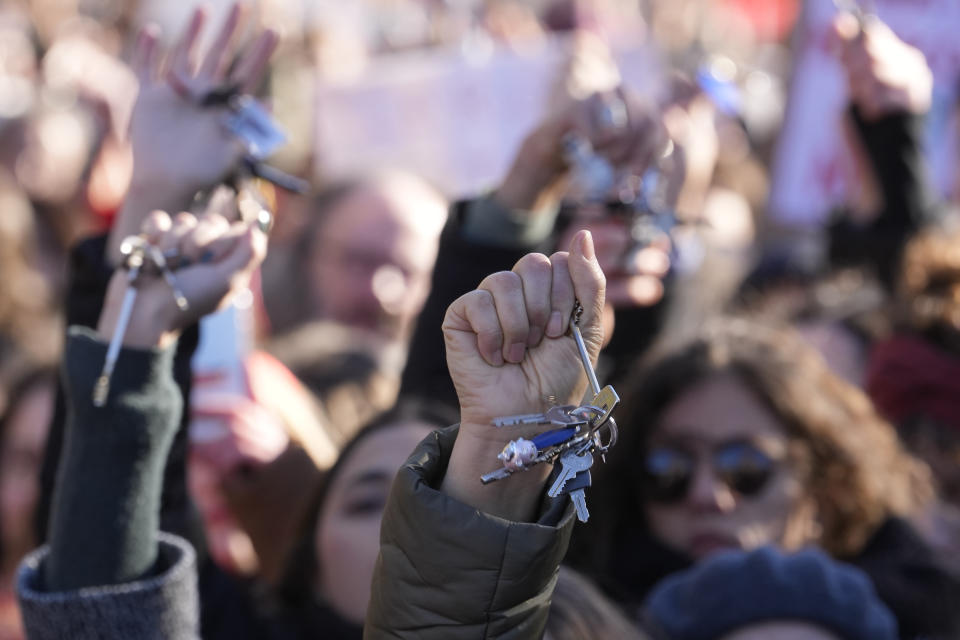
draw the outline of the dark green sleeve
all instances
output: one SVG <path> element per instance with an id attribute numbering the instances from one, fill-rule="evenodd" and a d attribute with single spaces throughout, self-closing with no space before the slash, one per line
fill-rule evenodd
<path id="1" fill-rule="evenodd" d="M 123 349 L 118 359 L 106 405 L 98 409 L 92 405 L 92 391 L 105 357 L 106 347 L 91 330 L 73 327 L 69 332 L 62 373 L 67 394 L 68 419 L 52 508 L 48 556 L 44 564 L 44 590 L 61 591 L 135 581 L 163 568 L 157 566 L 160 501 L 165 464 L 182 412 L 182 399 L 172 375 L 174 349 L 158 350 Z"/>

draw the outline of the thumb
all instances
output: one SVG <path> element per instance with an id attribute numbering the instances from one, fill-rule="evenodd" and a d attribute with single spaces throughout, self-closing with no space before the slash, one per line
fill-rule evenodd
<path id="1" fill-rule="evenodd" d="M 846 45 L 856 40 L 861 31 L 860 21 L 851 13 L 846 11 L 842 11 L 834 17 L 828 36 L 830 47 L 835 50 L 841 50 Z"/>
<path id="2" fill-rule="evenodd" d="M 254 226 L 238 225 L 221 239 L 228 244 L 220 259 L 215 262 L 214 266 L 225 280 L 230 281 L 237 277 L 243 277 L 253 272 L 266 256 L 267 244 L 267 236 Z"/>
<path id="3" fill-rule="evenodd" d="M 576 297 L 583 309 L 579 323 L 584 336 L 599 352 L 599 346 L 602 342 L 601 318 L 605 301 L 606 279 L 597 259 L 592 234 L 587 230 L 581 230 L 574 235 L 569 250 L 568 266 Z"/>

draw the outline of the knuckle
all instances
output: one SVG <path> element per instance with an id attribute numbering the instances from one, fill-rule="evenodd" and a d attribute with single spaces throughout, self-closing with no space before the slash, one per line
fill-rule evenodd
<path id="1" fill-rule="evenodd" d="M 173 218 L 173 226 L 180 229 L 194 227 L 198 222 L 193 214 L 186 212 L 180 212 Z"/>
<path id="2" fill-rule="evenodd" d="M 521 290 L 522 284 L 519 275 L 511 271 L 502 271 L 490 275 L 485 278 L 480 285 L 480 289 L 485 289 L 493 292 L 508 293 Z"/>
<path id="3" fill-rule="evenodd" d="M 514 272 L 541 274 L 549 273 L 551 266 L 550 258 L 541 253 L 529 253 L 519 259 L 514 268 Z"/>

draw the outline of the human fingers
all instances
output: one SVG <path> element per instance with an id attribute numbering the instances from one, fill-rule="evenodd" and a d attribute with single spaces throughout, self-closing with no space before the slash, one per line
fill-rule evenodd
<path id="1" fill-rule="evenodd" d="M 664 292 L 664 287 L 661 277 L 649 275 L 629 275 L 609 278 L 607 282 L 606 299 L 614 308 L 624 308 L 652 306 L 662 299 Z"/>
<path id="2" fill-rule="evenodd" d="M 556 252 L 550 256 L 552 270 L 551 303 L 551 314 L 547 326 L 546 335 L 551 338 L 556 338 L 565 334 L 569 327 L 570 318 L 576 299 L 573 283 L 569 277 L 568 260 L 568 252 Z"/>
<path id="3" fill-rule="evenodd" d="M 172 221 L 170 217 L 166 212 L 158 210 L 154 210 L 145 218 L 141 228 L 141 233 L 147 242 L 154 245 L 158 244 L 163 236 L 172 227 Z"/>
<path id="4" fill-rule="evenodd" d="M 529 331 L 527 341 L 528 347 L 534 347 L 539 344 L 545 334 L 546 326 L 551 314 L 551 300 L 552 266 L 548 257 L 538 253 L 532 253 L 526 255 L 518 261 L 512 271 L 520 276 L 527 317 L 529 321 Z"/>
<path id="5" fill-rule="evenodd" d="M 600 325 L 604 303 L 606 278 L 597 260 L 592 237 L 589 231 L 584 230 L 576 234 L 572 240 L 568 257 L 568 265 L 569 277 L 572 282 L 575 296 L 583 308 L 580 318 L 580 325 L 584 331 L 589 331 L 601 338 L 602 329 Z M 602 340 L 596 340 L 595 343 L 598 350 Z"/>
<path id="6" fill-rule="evenodd" d="M 232 288 L 244 285 L 251 273 L 261 264 L 267 253 L 267 236 L 254 226 L 246 225 L 241 223 L 231 227 L 231 233 L 237 234 L 233 243 L 214 265 L 224 279 L 230 283 Z"/>
<path id="7" fill-rule="evenodd" d="M 503 338 L 502 356 L 505 361 L 516 364 L 522 362 L 526 349 L 530 326 L 525 305 L 522 280 L 518 274 L 511 271 L 503 271 L 489 275 L 481 282 L 477 289 L 488 291 L 492 296 Z"/>
<path id="8" fill-rule="evenodd" d="M 154 24 L 148 24 L 142 28 L 138 34 L 131 63 L 131 67 L 137 77 L 141 87 L 145 87 L 152 82 L 156 73 L 159 33 L 159 27 Z"/>
<path id="9" fill-rule="evenodd" d="M 664 164 L 665 160 L 671 156 L 675 148 L 665 124 L 661 118 L 655 118 L 649 120 L 639 132 L 635 144 L 627 152 L 622 164 L 631 169 L 634 174 L 641 175 L 651 167 L 657 168 Z"/>
<path id="10" fill-rule="evenodd" d="M 642 102 L 635 96 L 629 93 L 621 86 L 611 91 L 601 94 L 602 106 L 598 111 L 600 118 L 593 141 L 595 148 L 606 156 L 616 165 L 626 165 L 638 156 L 648 164 L 656 149 L 662 146 L 662 142 L 656 134 L 658 126 L 663 127 L 661 120 L 653 107 Z"/>
<path id="11" fill-rule="evenodd" d="M 198 70 L 199 77 L 217 82 L 221 81 L 224 77 L 229 64 L 232 51 L 232 43 L 239 26 L 245 15 L 247 8 L 245 4 L 233 3 L 219 33 L 207 52 Z"/>
<path id="12" fill-rule="evenodd" d="M 226 219 L 216 214 L 208 214 L 199 217 L 195 228 L 183 241 L 180 248 L 181 255 L 185 263 L 190 264 L 212 262 L 216 256 L 210 251 L 209 246 L 228 231 L 230 226 Z"/>
<path id="13" fill-rule="evenodd" d="M 478 289 L 465 294 L 456 300 L 449 308 L 443 323 L 445 333 L 449 331 L 448 337 L 457 333 L 468 333 L 476 336 L 477 351 L 483 360 L 491 366 L 500 366 L 504 364 L 503 351 L 503 335 L 492 294 L 488 291 Z"/>
<path id="14" fill-rule="evenodd" d="M 834 18 L 827 35 L 827 45 L 829 50 L 839 53 L 842 57 L 857 49 L 862 49 L 865 32 L 859 19 L 849 11 L 841 11 Z"/>
<path id="15" fill-rule="evenodd" d="M 631 252 L 625 257 L 622 271 L 632 275 L 643 275 L 663 278 L 669 271 L 671 262 L 668 252 L 659 246 L 646 246 Z"/>
<path id="16" fill-rule="evenodd" d="M 265 463 L 271 461 L 284 450 L 290 440 L 282 426 L 270 411 L 258 403 L 241 394 L 207 391 L 195 392 L 191 398 L 191 413 L 194 418 L 204 418 L 222 421 L 222 434 L 240 454 L 254 461 Z"/>
<path id="17" fill-rule="evenodd" d="M 196 48 L 199 37 L 207 18 L 207 10 L 202 6 L 195 9 L 180 40 L 171 52 L 168 67 L 169 72 L 187 75 L 192 75 L 196 56 Z"/>
<path id="18" fill-rule="evenodd" d="M 175 256 L 179 256 L 181 243 L 193 230 L 197 225 L 197 219 L 190 213 L 182 212 L 173 217 L 170 229 L 162 235 L 156 245 L 168 260 Z"/>
<path id="19" fill-rule="evenodd" d="M 269 61 L 279 42 L 277 33 L 269 29 L 264 31 L 242 57 L 231 75 L 231 83 L 238 85 L 242 93 L 251 93 L 255 92 L 261 81 Z"/>

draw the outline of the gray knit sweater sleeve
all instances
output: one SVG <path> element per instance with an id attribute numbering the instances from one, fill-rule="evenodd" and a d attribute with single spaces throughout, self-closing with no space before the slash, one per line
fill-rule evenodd
<path id="1" fill-rule="evenodd" d="M 106 639 L 169 640 L 191 640 L 199 637 L 198 628 L 199 617 L 195 554 L 191 546 L 180 537 L 161 533 L 159 537 L 159 564 L 167 568 L 151 578 L 123 584 L 83 588 L 73 591 L 48 593 L 41 590 L 43 562 L 48 553 L 48 547 L 40 548 L 25 558 L 21 564 L 17 580 L 17 588 L 24 625 L 30 640 L 102 640 Z"/>

